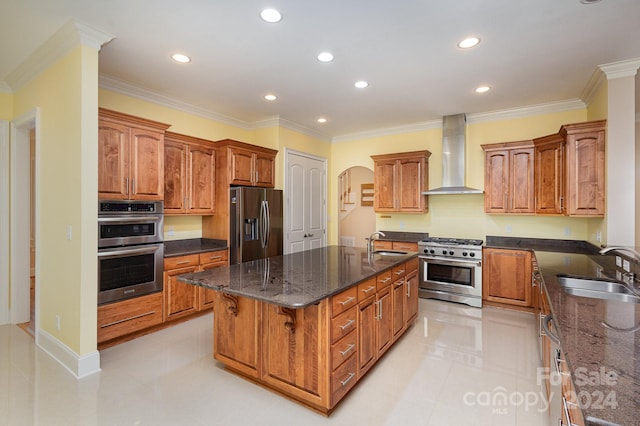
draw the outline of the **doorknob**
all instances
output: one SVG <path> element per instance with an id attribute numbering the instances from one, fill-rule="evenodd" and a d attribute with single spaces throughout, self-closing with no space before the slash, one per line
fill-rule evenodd
<path id="1" fill-rule="evenodd" d="M 308 234 L 308 237 L 312 237 L 315 235 L 313 234 Z"/>
<path id="2" fill-rule="evenodd" d="M 309 236 L 306 234 L 305 233 L 303 237 L 306 238 Z"/>

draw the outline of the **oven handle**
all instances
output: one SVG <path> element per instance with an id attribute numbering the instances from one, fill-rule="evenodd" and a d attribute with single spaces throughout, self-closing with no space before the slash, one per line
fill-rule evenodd
<path id="1" fill-rule="evenodd" d="M 161 217 L 159 216 L 137 216 L 133 217 L 99 217 L 97 222 L 104 222 L 115 223 L 119 222 L 126 223 L 134 223 L 154 221 L 159 221 Z"/>
<path id="2" fill-rule="evenodd" d="M 461 260 L 451 260 L 453 259 L 435 257 L 419 256 L 419 258 L 429 263 L 432 261 L 436 262 L 441 265 L 454 266 L 466 265 L 476 267 L 480 267 L 482 262 L 479 260 L 475 261 Z"/>
<path id="3" fill-rule="evenodd" d="M 151 253 L 155 252 L 159 249 L 160 245 L 151 245 L 143 247 L 135 248 L 128 248 L 119 250 L 103 251 L 98 251 L 98 257 L 112 257 L 124 255 L 130 255 Z"/>

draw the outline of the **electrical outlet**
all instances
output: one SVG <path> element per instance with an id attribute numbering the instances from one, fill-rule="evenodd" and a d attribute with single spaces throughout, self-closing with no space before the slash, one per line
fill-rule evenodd
<path id="1" fill-rule="evenodd" d="M 616 266 L 618 267 L 622 267 L 622 258 L 620 256 L 616 256 L 615 258 L 616 262 Z"/>
<path id="2" fill-rule="evenodd" d="M 72 239 L 72 225 L 67 225 L 66 236 L 69 241 L 73 240 Z"/>
<path id="3" fill-rule="evenodd" d="M 61 320 L 59 315 L 56 315 L 55 318 L 55 322 L 56 330 L 59 331 L 60 331 L 61 327 Z"/>
<path id="4" fill-rule="evenodd" d="M 174 228 L 173 226 L 169 226 L 167 232 L 168 236 L 174 236 L 175 233 Z"/>
<path id="5" fill-rule="evenodd" d="M 601 232 L 599 231 L 596 232 L 596 237 L 595 237 L 597 242 L 601 242 Z"/>
<path id="6" fill-rule="evenodd" d="M 512 232 L 512 228 L 511 224 L 507 224 L 505 228 L 505 232 L 507 233 L 511 233 Z"/>
<path id="7" fill-rule="evenodd" d="M 405 227 L 405 222 L 401 221 L 400 223 L 399 221 L 399 227 L 400 229 L 404 229 Z"/>
<path id="8" fill-rule="evenodd" d="M 564 236 L 570 236 L 571 234 L 571 228 L 567 227 L 565 227 L 564 230 Z"/>
<path id="9" fill-rule="evenodd" d="M 627 259 L 623 260 L 623 268 L 625 271 L 630 272 L 630 263 Z"/>

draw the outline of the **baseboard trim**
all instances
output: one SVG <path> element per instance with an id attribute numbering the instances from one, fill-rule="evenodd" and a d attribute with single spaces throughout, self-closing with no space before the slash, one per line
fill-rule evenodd
<path id="1" fill-rule="evenodd" d="M 38 330 L 37 337 L 38 346 L 59 363 L 78 379 L 94 374 L 101 371 L 100 364 L 100 355 L 97 350 L 93 352 L 83 355 L 79 355 L 58 339 L 43 330 Z"/>

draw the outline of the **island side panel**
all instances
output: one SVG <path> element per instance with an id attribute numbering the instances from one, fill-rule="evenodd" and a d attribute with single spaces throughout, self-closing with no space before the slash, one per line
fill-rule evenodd
<path id="1" fill-rule="evenodd" d="M 220 292 L 216 292 L 214 304 L 214 358 L 230 368 L 255 379 L 259 378 L 260 345 L 258 332 L 260 328 L 261 313 L 260 309 L 261 303 L 254 300 L 241 297 L 231 296 Z"/>
<path id="2" fill-rule="evenodd" d="M 318 304 L 301 309 L 288 309 L 265 303 L 262 307 L 263 322 L 262 327 L 262 379 L 264 383 L 324 412 L 328 411 L 329 407 L 328 322 L 328 301 L 324 300 Z"/>

